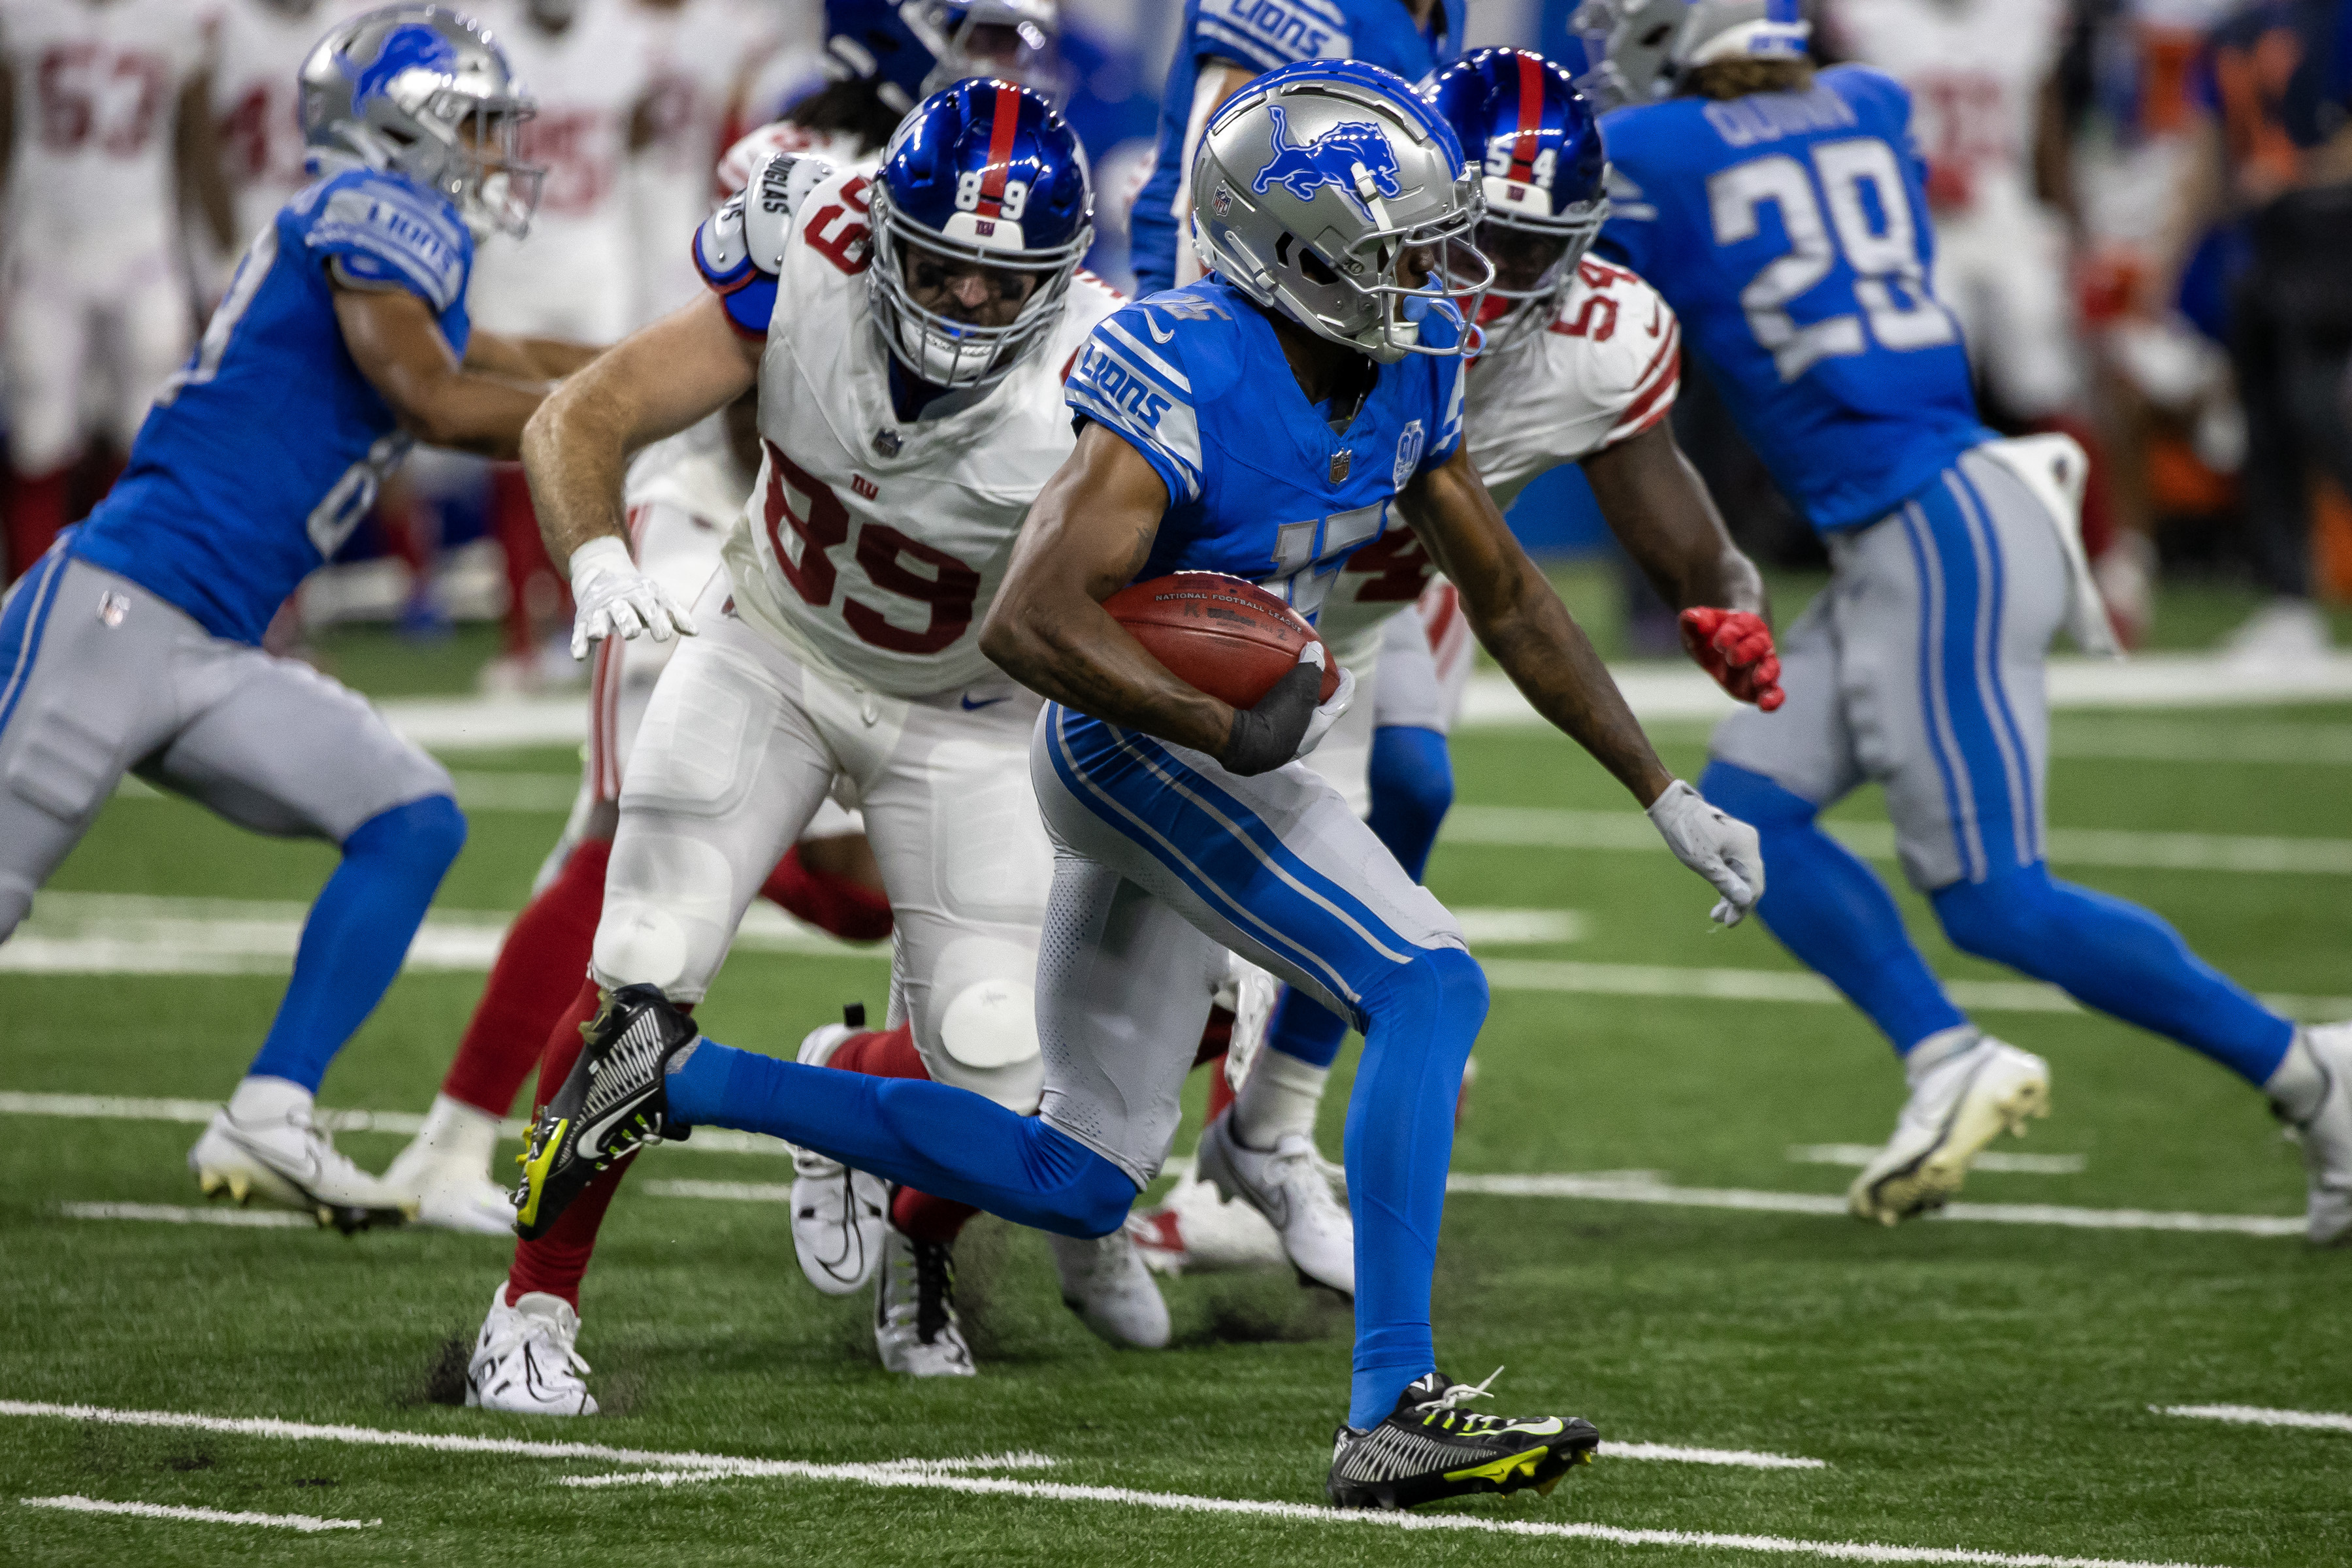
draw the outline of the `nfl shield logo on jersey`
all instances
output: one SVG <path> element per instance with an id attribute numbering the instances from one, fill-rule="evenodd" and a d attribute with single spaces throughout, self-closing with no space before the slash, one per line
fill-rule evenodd
<path id="1" fill-rule="evenodd" d="M 1425 444 L 1425 433 L 1422 420 L 1413 419 L 1399 434 L 1392 473 L 1392 483 L 1399 489 L 1403 488 L 1417 470 Z"/>

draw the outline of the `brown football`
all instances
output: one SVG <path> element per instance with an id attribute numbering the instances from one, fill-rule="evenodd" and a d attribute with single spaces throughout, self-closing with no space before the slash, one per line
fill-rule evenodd
<path id="1" fill-rule="evenodd" d="M 1297 661 L 1301 647 L 1320 638 L 1313 627 L 1279 598 L 1244 580 L 1220 573 L 1181 572 L 1129 585 L 1104 601 L 1104 608 L 1176 677 L 1235 708 L 1252 708 Z M 1318 700 L 1328 700 L 1339 684 L 1339 670 L 1326 646 L 1326 667 Z"/>

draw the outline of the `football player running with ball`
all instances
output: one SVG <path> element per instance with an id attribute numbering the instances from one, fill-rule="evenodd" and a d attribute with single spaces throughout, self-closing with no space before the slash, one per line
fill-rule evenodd
<path id="1" fill-rule="evenodd" d="M 1340 1504 L 1393 1506 L 1555 1483 L 1598 1442 L 1580 1419 L 1482 1416 L 1459 1407 L 1482 1392 L 1437 1371 L 1429 1306 L 1459 1074 L 1486 1012 L 1486 984 L 1451 915 L 1406 874 L 1339 795 L 1297 760 L 1343 710 L 1348 679 L 1325 701 L 1319 641 L 1251 708 L 1232 708 L 1171 674 L 1101 606 L 1131 580 L 1192 569 L 1251 579 L 1310 616 L 1339 563 L 1402 507 L 1458 587 L 1474 628 L 1540 711 L 1587 747 L 1642 801 L 1677 855 L 1717 886 L 1718 919 L 1738 920 L 1763 884 L 1752 831 L 1714 809 L 1661 765 L 1583 635 L 1501 522 L 1461 440 L 1464 328 L 1439 274 L 1441 247 L 1470 240 L 1483 200 L 1452 130 L 1397 76 L 1362 64 L 1319 60 L 1265 75 L 1213 119 L 1194 173 L 1194 212 L 1217 275 L 1118 310 L 1087 342 L 1066 394 L 1082 424 L 1076 449 L 1036 501 L 983 636 L 991 658 L 1051 700 L 1036 729 L 1030 766 L 1058 857 L 1036 984 L 1045 1085 L 1034 1118 L 949 1087 L 816 1070 L 710 1042 L 652 987 L 618 993 L 536 1133 L 526 1197 L 544 1213 L 588 1188 L 593 1169 L 669 1127 L 708 1124 L 768 1131 L 852 1163 L 1066 1236 L 1110 1233 L 1165 1159 L 1209 1005 L 1208 984 L 1237 952 L 1362 1026 L 1368 1040 L 1349 1116 L 1345 1152 L 1356 1225 L 1355 1379 L 1327 1485 Z"/>
<path id="2" fill-rule="evenodd" d="M 978 635 L 1032 502 L 1074 448 L 1061 375 L 1118 296 L 1077 268 L 1091 238 L 1091 188 L 1076 133 L 1034 89 L 972 79 L 918 104 L 868 176 L 780 153 L 699 230 L 696 252 L 710 294 L 625 340 L 563 391 L 526 435 L 525 457 L 552 552 L 569 560 L 584 637 L 694 632 L 660 675 L 626 767 L 587 984 L 540 1062 L 541 1117 L 519 1193 L 515 1266 L 494 1297 L 469 1371 L 469 1402 L 523 1413 L 593 1413 L 576 1350 L 578 1286 L 623 1168 L 614 1155 L 635 1112 L 620 1072 L 580 1050 L 601 993 L 702 1001 L 748 905 L 840 779 L 862 818 L 892 904 L 899 993 L 916 1060 L 899 1067 L 1021 1126 L 1036 1108 L 1043 1078 L 1034 990 L 1054 859 L 1025 763 L 1039 702 L 988 661 Z M 630 560 L 621 500 L 629 455 L 723 408 L 756 384 L 762 464 L 750 504 L 690 615 Z M 884 1238 L 875 1334 L 887 1368 L 918 1375 L 970 1374 L 971 1359 L 949 1311 L 947 1245 L 890 1229 Z M 1166 1307 L 1122 1236 L 1108 1248 L 1057 1237 L 1065 1297 L 1097 1306 L 1108 1296 L 1128 1342 L 1165 1342 Z M 897 1081 L 839 1069 L 850 1031 L 834 1025 L 809 1037 L 801 1070 L 842 1094 Z M 605 1005 L 593 1038 L 656 1070 L 631 1007 Z M 597 1072 L 588 1103 L 558 1092 Z"/>
<path id="3" fill-rule="evenodd" d="M 1899 910 L 1874 871 L 1818 826 L 1817 815 L 1868 779 L 1884 784 L 1903 868 L 1957 948 L 2061 986 L 2084 1004 L 2187 1045 L 2244 1078 L 2302 1137 L 2310 1176 L 2308 1234 L 2318 1244 L 2352 1239 L 2352 1025 L 2298 1027 L 2193 954 L 2170 927 L 2145 909 L 2052 878 L 2044 858 L 2047 647 L 2063 624 L 2088 647 L 2105 629 L 2075 530 L 2084 453 L 2063 435 L 2000 441 L 1979 421 L 1958 324 L 1929 288 L 1932 247 L 1924 169 L 1912 141 L 1910 95 L 1892 78 L 1859 65 L 1813 71 L 1795 0 L 1651 0 L 1616 20 L 1603 67 L 1632 104 L 1603 121 L 1621 188 L 1598 247 L 1647 276 L 1679 312 L 1750 441 L 1828 542 L 1833 578 L 1785 639 L 1784 709 L 1732 714 L 1714 733 L 1707 795 L 1759 827 L 1774 873 L 1759 913 L 1777 937 L 1870 1016 L 1903 1058 L 1911 1089 L 1892 1138 L 1849 1190 L 1853 1215 L 1890 1225 L 1945 1201 L 1985 1142 L 2047 1110 L 2048 1072 L 2042 1059 L 1986 1036 L 1956 1007 L 1907 937 Z"/>
<path id="4" fill-rule="evenodd" d="M 162 389 L 113 492 L 15 587 L 0 617 L 0 940 L 24 920 L 37 889 L 89 826 L 127 770 L 259 832 L 326 838 L 343 857 L 310 911 L 289 987 L 258 1057 L 189 1156 L 203 1189 L 307 1208 L 346 1229 L 401 1218 L 407 1205 L 312 1126 L 312 1097 L 330 1062 L 388 986 L 466 830 L 446 773 L 342 686 L 259 647 L 272 614 L 366 516 L 382 479 L 416 441 L 509 455 L 551 381 L 580 363 L 564 346 L 469 331 L 464 295 L 478 238 L 528 226 L 536 173 L 514 161 L 515 129 L 530 111 L 495 42 L 461 16 L 423 5 L 373 12 L 331 30 L 303 67 L 305 132 L 318 178 L 256 237 L 192 358 Z"/>
<path id="5" fill-rule="evenodd" d="M 1496 273 L 1476 310 L 1484 340 L 1465 374 L 1465 437 L 1479 474 L 1502 509 L 1536 478 L 1566 461 L 1581 466 L 1611 530 L 1680 616 L 1688 650 L 1733 696 L 1769 712 L 1781 702 L 1761 576 L 1732 542 L 1666 421 L 1679 388 L 1680 331 L 1671 310 L 1634 274 L 1584 257 L 1608 213 L 1601 140 L 1591 111 L 1566 70 L 1527 50 L 1485 48 L 1442 70 L 1423 90 L 1478 168 L 1486 209 L 1475 244 Z M 1454 593 L 1402 514 L 1348 561 L 1326 596 L 1316 624 L 1359 682 L 1358 699 L 1310 760 L 1419 881 L 1452 795 L 1446 740 L 1470 652 L 1442 658 L 1448 639 L 1468 644 Z M 1312 1141 L 1317 1107 L 1348 1021 L 1294 991 L 1275 1006 L 1261 1050 L 1248 1034 L 1263 1008 L 1239 1009 L 1233 1059 L 1248 1062 L 1231 1109 L 1204 1131 L 1198 1167 L 1242 1204 L 1210 1205 L 1201 1188 L 1181 1189 L 1146 1235 L 1162 1249 L 1199 1238 L 1231 1256 L 1275 1224 L 1285 1257 L 1307 1276 L 1345 1289 L 1352 1287 L 1347 1214 L 1329 1196 Z"/>

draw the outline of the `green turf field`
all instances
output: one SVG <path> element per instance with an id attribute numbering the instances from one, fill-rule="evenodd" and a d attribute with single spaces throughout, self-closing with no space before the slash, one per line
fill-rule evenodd
<path id="1" fill-rule="evenodd" d="M 682 1196 L 659 1183 L 785 1183 L 786 1161 L 685 1146 L 650 1152 L 614 1210 L 583 1301 L 600 1419 L 530 1421 L 447 1407 L 506 1250 L 498 1241 L 417 1232 L 362 1236 L 72 1216 L 61 1205 L 196 1205 L 184 1160 L 196 1126 L 119 1117 L 11 1114 L 0 1175 L 0 1563 L 1332 1563 L 1381 1560 L 1744 1565 L 1825 1560 L 1823 1542 L 1962 1553 L 1848 1555 L 1855 1561 L 2327 1564 L 2352 1562 L 2352 1431 L 2229 1425 L 2157 1412 L 2193 1405 L 2352 1412 L 2352 1253 L 2314 1255 L 2293 1235 L 2013 1223 L 2018 1206 L 2229 1216 L 2299 1215 L 2301 1162 L 2243 1085 L 2174 1047 L 2010 989 L 1982 1021 L 2053 1062 L 2056 1113 L 2005 1153 L 2074 1156 L 2074 1169 L 1979 1172 L 1963 1195 L 1987 1216 L 1876 1230 L 1803 1205 L 1838 1194 L 1852 1171 L 1790 1153 L 1883 1139 L 1901 1097 L 1897 1067 L 1859 1016 L 1811 1000 L 1764 931 L 1711 931 L 1706 889 L 1661 852 L 1499 841 L 1534 818 L 1491 812 L 1437 853 L 1432 885 L 1458 908 L 1575 911 L 1574 940 L 1485 948 L 1496 988 L 1456 1173 L 1580 1175 L 1547 1196 L 1463 1193 L 1450 1202 L 1435 1311 L 1445 1368 L 1468 1382 L 1502 1364 L 1495 1409 L 1585 1414 L 1611 1442 L 1759 1452 L 1822 1463 L 1767 1468 L 1604 1456 L 1553 1494 L 1453 1507 L 1412 1533 L 1314 1511 L 1211 1511 L 1202 1499 L 1316 1507 L 1349 1370 L 1346 1309 L 1281 1277 L 1205 1276 L 1168 1284 L 1178 1343 L 1161 1354 L 1110 1352 L 1060 1308 L 1043 1242 L 982 1220 L 962 1245 L 963 1306 L 984 1373 L 950 1387 L 889 1379 L 875 1366 L 865 1301 L 820 1299 L 798 1277 L 780 1203 Z M 2120 832 L 2059 870 L 2165 911 L 2203 953 L 2260 990 L 2352 1016 L 2352 706 L 2059 718 L 2053 824 Z M 0 973 L 0 1093 L 218 1099 L 267 1027 L 281 977 Z M 70 893 L 300 902 L 316 889 L 331 853 L 247 837 L 174 800 L 120 798 L 53 885 Z M 423 1110 L 478 988 L 478 973 L 408 973 L 327 1079 L 325 1105 Z M 699 1017 L 715 1037 L 782 1053 L 848 1000 L 882 1003 L 887 966 L 875 956 L 739 953 Z M 1482 731 L 1456 741 L 1461 803 L 1566 812 L 1629 809 L 1600 771 L 1557 738 Z M 518 908 L 562 817 L 553 808 L 480 810 L 439 909 L 493 917 Z M 57 1416 L 42 1404 L 634 1450 L 630 1453 L 486 1452 Z M 68 1512 L 18 1501 L 62 1497 L 362 1522 L 325 1531 Z M 560 750 L 453 758 L 466 774 L 524 774 L 513 802 L 577 765 Z M 680 1452 L 791 1463 L 668 1485 L 632 1479 Z M 386 690 L 399 681 L 383 641 L 336 644 L 343 673 Z M 2240 836 L 2328 841 L 2271 855 L 2292 870 L 2219 869 Z M 1721 999 L 1643 993 L 1657 965 L 1707 973 Z M 1940 972 L 1978 984 L 2011 978 L 1952 954 L 1905 899 Z M 1669 763 L 1696 772 L 1700 734 L 1664 731 Z M 351 1131 L 343 1145 L 379 1166 L 401 1139 Z M 995 1464 L 924 1473 L 890 1461 L 994 1458 Z M 1323 1143 L 1336 1154 L 1344 1082 L 1328 1100 Z"/>

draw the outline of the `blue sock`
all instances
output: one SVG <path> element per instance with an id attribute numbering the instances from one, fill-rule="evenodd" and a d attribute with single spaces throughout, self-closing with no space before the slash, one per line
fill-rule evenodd
<path id="1" fill-rule="evenodd" d="M 1454 798 L 1454 782 L 1446 737 L 1436 731 L 1409 726 L 1383 726 L 1374 731 L 1369 770 L 1370 801 L 1368 824 L 1416 883 L 1421 881 L 1443 821 Z"/>
<path id="2" fill-rule="evenodd" d="M 466 820 L 450 796 L 434 795 L 387 810 L 362 824 L 342 844 L 342 858 L 311 907 L 300 938 L 292 977 L 266 1040 L 247 1073 L 287 1079 L 315 1093 L 328 1066 L 394 980 L 436 889 L 466 839 Z"/>
<path id="3" fill-rule="evenodd" d="M 706 1037 L 671 1065 L 665 1089 L 671 1112 L 685 1122 L 764 1132 L 815 1151 L 854 1168 L 944 1198 L 968 1203 L 1023 1226 L 1085 1238 L 1105 1235 L 1120 1226 L 1139 1190 L 1117 1165 L 1036 1118 L 1020 1116 L 979 1094 L 951 1086 L 807 1066 L 726 1047 Z"/>
<path id="4" fill-rule="evenodd" d="M 1767 890 L 1756 911 L 1786 949 L 1829 980 L 1874 1023 L 1901 1054 L 1934 1033 L 1967 1023 L 1909 939 L 1899 910 L 1885 884 L 1863 860 L 1824 833 L 1816 823 L 1819 807 L 1763 775 L 1716 760 L 1704 773 L 1700 790 L 1709 802 L 1758 829 L 1767 872 Z"/>
<path id="5" fill-rule="evenodd" d="M 1443 819 L 1453 802 L 1453 777 L 1446 738 L 1438 731 L 1412 726 L 1384 726 L 1374 731 L 1370 773 L 1371 806 L 1368 825 L 1416 882 L 1422 880 Z M 1313 1066 L 1329 1068 L 1347 1034 L 1348 1022 L 1297 991 L 1286 991 L 1276 1008 L 1266 1043 L 1273 1048 Z"/>
<path id="6" fill-rule="evenodd" d="M 1356 1223 L 1356 1334 L 1349 1424 L 1365 1428 L 1388 1416 L 1406 1385 L 1435 1367 L 1429 1305 L 1461 1073 L 1487 1010 L 1485 974 L 1465 952 L 1443 947 L 1426 952 L 1362 994 L 1368 1037 L 1348 1110 L 1344 1144 L 1350 1207 Z"/>
<path id="7" fill-rule="evenodd" d="M 2261 1086 L 2273 1074 L 2293 1040 L 2294 1024 L 2263 1006 L 2250 993 L 2194 954 L 2169 924 L 2137 905 L 2050 878 L 2046 866 L 2038 862 L 1980 883 L 1958 882 L 1935 891 L 1930 900 L 1954 945 L 2059 986 L 2085 1005 L 2189 1046 Z"/>

